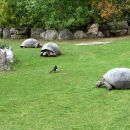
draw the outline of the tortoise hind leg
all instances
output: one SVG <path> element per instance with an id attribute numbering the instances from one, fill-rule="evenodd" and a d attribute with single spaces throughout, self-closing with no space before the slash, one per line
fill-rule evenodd
<path id="1" fill-rule="evenodd" d="M 104 81 L 104 86 L 106 86 L 108 90 L 112 90 L 112 85 L 111 85 L 106 81 Z"/>

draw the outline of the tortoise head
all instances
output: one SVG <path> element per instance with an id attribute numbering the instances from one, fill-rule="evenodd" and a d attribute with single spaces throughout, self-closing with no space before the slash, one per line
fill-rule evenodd
<path id="1" fill-rule="evenodd" d="M 50 57 L 55 57 L 56 55 L 56 53 L 50 50 L 43 50 L 45 51 L 41 52 L 41 56 Z"/>
<path id="2" fill-rule="evenodd" d="M 41 43 L 39 42 L 35 47 L 35 48 L 39 48 L 42 47 Z"/>
<path id="3" fill-rule="evenodd" d="M 96 83 L 96 87 L 98 87 L 98 88 L 104 85 L 104 79 L 102 78 L 101 80 Z"/>

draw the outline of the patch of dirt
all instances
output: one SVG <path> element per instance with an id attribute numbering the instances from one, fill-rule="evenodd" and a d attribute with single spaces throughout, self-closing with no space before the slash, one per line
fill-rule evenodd
<path id="1" fill-rule="evenodd" d="M 74 45 L 102 45 L 107 44 L 112 42 L 109 42 L 105 41 L 107 42 L 88 42 L 84 43 L 86 42 L 82 43 L 76 44 Z"/>

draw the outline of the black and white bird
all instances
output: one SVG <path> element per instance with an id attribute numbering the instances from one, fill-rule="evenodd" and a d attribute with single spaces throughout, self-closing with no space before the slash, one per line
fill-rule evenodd
<path id="1" fill-rule="evenodd" d="M 58 71 L 58 67 L 55 65 L 51 71 L 50 72 L 50 73 L 54 72 L 54 73 Z"/>

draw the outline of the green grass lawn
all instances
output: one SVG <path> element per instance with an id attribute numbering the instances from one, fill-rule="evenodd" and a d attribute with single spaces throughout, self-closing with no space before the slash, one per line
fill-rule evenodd
<path id="1" fill-rule="evenodd" d="M 4 72 L 0 73 L 0 130 L 130 130 L 130 90 L 114 90 L 109 92 L 106 88 L 96 88 L 95 84 L 107 70 L 117 67 L 130 67 L 130 38 L 126 38 L 122 39 L 115 40 L 110 44 L 105 45 L 83 46 L 77 46 L 73 44 L 82 41 L 74 41 L 62 42 L 58 41 L 60 47 L 62 52 L 61 56 L 53 58 L 48 58 L 40 57 L 40 48 L 34 49 L 21 49 L 19 46 L 23 40 L 8 40 L 0 39 L 0 43 L 5 43 L 11 45 L 17 58 L 17 63 L 13 65 L 12 71 L 8 72 Z M 50 74 L 48 73 L 55 64 L 59 67 L 59 72 Z"/>

